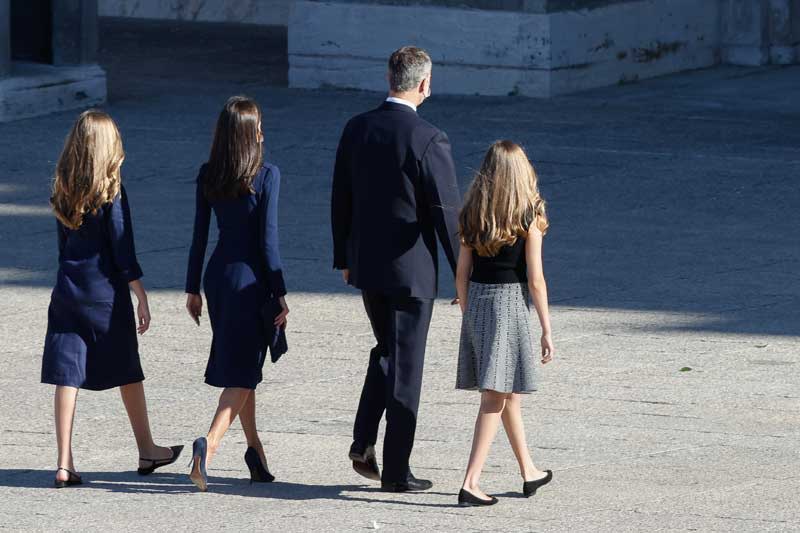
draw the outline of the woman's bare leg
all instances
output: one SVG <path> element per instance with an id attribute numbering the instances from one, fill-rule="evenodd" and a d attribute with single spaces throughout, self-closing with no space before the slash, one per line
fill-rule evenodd
<path id="1" fill-rule="evenodd" d="M 170 448 L 158 446 L 153 441 L 148 415 L 144 390 L 142 382 L 125 385 L 120 387 L 120 393 L 131 424 L 137 445 L 140 459 L 168 459 L 172 457 L 172 452 Z M 139 461 L 139 467 L 149 467 L 151 461 Z"/>
<path id="2" fill-rule="evenodd" d="M 502 421 L 511 446 L 519 465 L 521 475 L 524 481 L 530 481 L 544 477 L 546 474 L 540 471 L 533 463 L 527 444 L 521 410 L 521 394 L 510 394 L 507 400 L 505 408 L 502 414 Z"/>
<path id="3" fill-rule="evenodd" d="M 74 387 L 62 386 L 56 386 L 55 390 L 54 401 L 56 435 L 58 452 L 57 466 L 75 472 L 75 468 L 71 448 L 71 440 L 78 389 Z M 56 471 L 56 479 L 62 481 L 67 481 L 70 475 L 62 470 Z"/>
<path id="4" fill-rule="evenodd" d="M 207 438 L 208 449 L 207 462 L 209 462 L 217 450 L 223 436 L 243 408 L 251 389 L 230 387 L 224 389 L 220 396 L 217 410 L 206 438 Z"/>
<path id="5" fill-rule="evenodd" d="M 264 449 L 260 438 L 258 434 L 256 423 L 256 395 L 255 390 L 251 390 L 239 414 L 239 418 L 246 437 L 248 447 L 254 448 L 258 454 L 265 468 L 268 468 Z"/>
<path id="6" fill-rule="evenodd" d="M 496 435 L 505 405 L 507 394 L 488 390 L 481 393 L 481 403 L 476 421 L 472 446 L 465 477 L 462 488 L 483 499 L 488 499 L 487 495 L 479 489 L 479 479 L 492 443 Z"/>

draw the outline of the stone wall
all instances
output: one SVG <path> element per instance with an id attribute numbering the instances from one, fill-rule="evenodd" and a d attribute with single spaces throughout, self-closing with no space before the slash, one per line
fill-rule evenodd
<path id="1" fill-rule="evenodd" d="M 430 50 L 437 65 L 434 84 L 442 92 L 497 95 L 514 94 L 549 96 L 725 63 L 739 65 L 789 64 L 800 61 L 800 0 L 214 0 L 98 0 L 100 16 L 109 16 L 289 26 L 289 86 L 311 88 L 331 85 L 383 91 L 385 64 L 388 54 L 402 44 L 413 43 Z"/>
<path id="2" fill-rule="evenodd" d="M 790 64 L 800 61 L 800 0 L 721 0 L 721 58 L 724 63 L 754 66 L 768 64 Z"/>
<path id="3" fill-rule="evenodd" d="M 549 13 L 562 11 L 589 10 L 616 4 L 635 2 L 640 0 L 365 0 L 335 0 L 339 3 L 367 3 L 381 5 L 407 6 L 443 7 L 452 8 L 488 10 L 533 13 Z"/>
<path id="4" fill-rule="evenodd" d="M 96 63 L 97 39 L 97 0 L 54 0 L 51 5 L 32 4 L 25 0 L 0 0 L 0 122 L 15 120 L 61 111 L 84 108 L 103 103 L 106 99 L 106 75 Z"/>
<path id="5" fill-rule="evenodd" d="M 390 5 L 379 3 L 298 1 L 292 7 L 289 23 L 290 86 L 312 88 L 330 85 L 384 91 L 386 60 L 391 51 L 403 44 L 412 43 L 429 50 L 436 66 L 433 81 L 434 90 L 445 93 L 500 95 L 519 94 L 544 97 L 684 70 L 711 66 L 716 63 L 719 27 L 717 2 L 699 3 L 695 0 L 638 0 L 597 4 L 590 10 L 531 10 L 524 11 L 469 9 L 428 5 Z"/>
<path id="6" fill-rule="evenodd" d="M 10 27 L 10 0 L 0 0 L 0 78 L 9 74 L 11 67 Z"/>
<path id="7" fill-rule="evenodd" d="M 617 4 L 587 12 L 583 10 L 561 11 L 548 15 L 551 45 L 549 68 L 551 73 L 550 94 L 561 94 L 592 87 L 620 84 L 680 71 L 709 67 L 717 63 L 719 38 L 718 7 L 717 2 L 702 0 L 649 0 Z"/>
<path id="8" fill-rule="evenodd" d="M 231 22 L 268 25 L 287 25 L 289 8 L 292 0 L 216 0 L 212 1 L 202 0 L 99 0 L 99 16 L 107 16 L 216 22 Z"/>
<path id="9" fill-rule="evenodd" d="M 372 90 L 386 90 L 386 61 L 390 53 L 402 44 L 413 43 L 426 49 L 432 54 L 436 67 L 432 84 L 436 92 L 455 92 L 447 89 L 459 87 L 470 93 L 507 94 L 518 85 L 532 86 L 531 90 L 544 91 L 548 86 L 548 60 L 549 30 L 546 18 L 541 15 L 525 15 L 509 12 L 435 7 L 370 5 L 350 3 L 328 3 L 296 2 L 290 15 L 288 48 L 290 65 L 289 78 L 290 86 L 313 88 L 329 85 Z M 516 66 L 525 61 L 529 68 L 523 71 Z"/>

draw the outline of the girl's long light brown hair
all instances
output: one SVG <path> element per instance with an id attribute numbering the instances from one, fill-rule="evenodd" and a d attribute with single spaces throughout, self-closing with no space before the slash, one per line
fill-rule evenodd
<path id="1" fill-rule="evenodd" d="M 113 200 L 119 192 L 121 184 L 120 169 L 125 156 L 119 131 L 111 117 L 102 111 L 91 109 L 81 114 L 67 135 L 63 149 L 56 166 L 50 203 L 58 220 L 65 226 L 71 229 L 79 229 L 87 213 L 96 214 L 99 208 Z"/>
<path id="2" fill-rule="evenodd" d="M 521 146 L 508 140 L 494 142 L 487 152 L 480 168 L 466 194 L 465 201 L 459 217 L 459 231 L 462 243 L 475 250 L 481 256 L 495 256 L 504 245 L 513 245 L 517 239 L 526 237 L 532 223 L 544 234 L 548 225 L 544 200 L 538 190 L 538 179 L 535 171 Z"/>
<path id="3" fill-rule="evenodd" d="M 252 182 L 261 167 L 263 159 L 262 146 L 263 137 L 260 130 L 261 118 L 260 108 L 254 100 L 243 96 L 234 96 L 227 101 L 218 118 L 209 158 L 203 178 L 204 193 L 209 200 L 215 200 L 227 198 L 234 198 L 253 192 Z"/>

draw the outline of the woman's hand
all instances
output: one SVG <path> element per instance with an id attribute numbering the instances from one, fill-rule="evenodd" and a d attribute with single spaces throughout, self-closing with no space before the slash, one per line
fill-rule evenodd
<path id="1" fill-rule="evenodd" d="M 202 313 L 202 309 L 203 305 L 202 297 L 198 294 L 187 294 L 186 308 L 190 316 L 195 322 L 199 326 L 200 324 L 199 319 Z"/>
<path id="2" fill-rule="evenodd" d="M 282 295 L 278 300 L 282 310 L 276 317 L 274 323 L 275 326 L 285 329 L 287 324 L 287 316 L 289 313 L 289 309 L 284 297 Z"/>
<path id="3" fill-rule="evenodd" d="M 137 279 L 129 282 L 129 286 L 136 296 L 138 301 L 137 310 L 137 316 L 138 322 L 137 331 L 140 335 L 146 332 L 149 328 L 151 318 L 147 295 L 141 280 Z"/>
<path id="4" fill-rule="evenodd" d="M 137 331 L 140 335 L 145 333 L 149 328 L 151 318 L 148 301 L 146 295 L 143 297 L 138 299 L 137 312 L 138 324 Z"/>
<path id="5" fill-rule="evenodd" d="M 554 353 L 554 347 L 552 339 L 550 334 L 546 334 L 541 337 L 542 360 L 542 364 L 546 364 L 552 361 Z"/>

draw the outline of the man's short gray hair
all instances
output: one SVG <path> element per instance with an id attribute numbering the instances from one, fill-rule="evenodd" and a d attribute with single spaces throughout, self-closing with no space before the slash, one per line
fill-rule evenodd
<path id="1" fill-rule="evenodd" d="M 389 59 L 388 65 L 389 69 L 389 77 L 390 89 L 394 92 L 404 92 L 415 89 L 419 84 L 431 71 L 432 62 L 430 57 L 423 49 L 411 46 L 405 46 L 393 52 Z"/>

